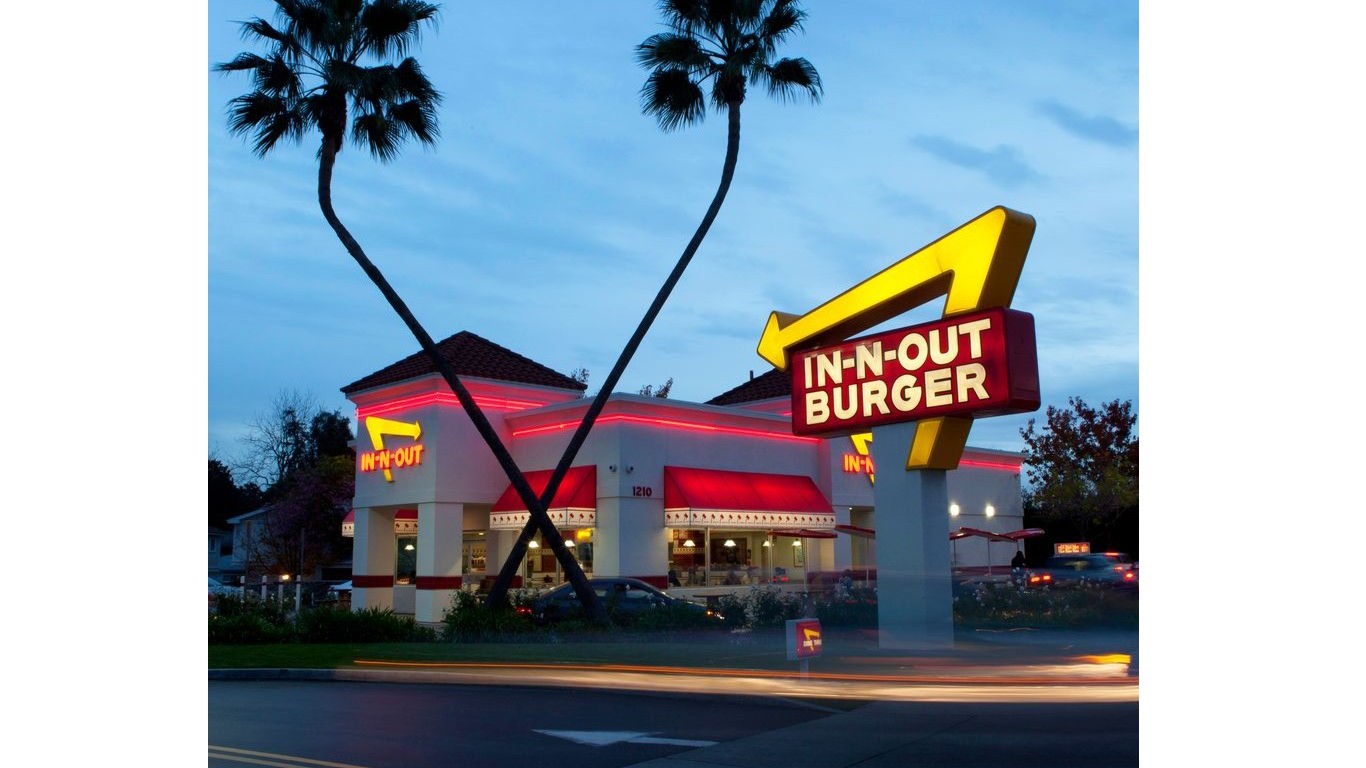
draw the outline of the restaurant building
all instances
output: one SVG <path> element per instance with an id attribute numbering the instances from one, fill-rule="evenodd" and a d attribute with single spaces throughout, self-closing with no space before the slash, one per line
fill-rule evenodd
<path id="1" fill-rule="evenodd" d="M 549 514 L 590 577 L 630 576 L 685 594 L 709 594 L 763 582 L 801 588 L 818 575 L 854 569 L 861 577 L 876 567 L 876 551 L 899 543 L 878 540 L 873 494 L 874 473 L 867 439 L 793 436 L 788 376 L 774 369 L 704 403 L 626 394 L 612 394 L 550 505 Z M 354 537 L 352 607 L 389 608 L 423 622 L 439 622 L 456 589 L 496 577 L 529 515 L 500 466 L 426 353 L 417 353 L 342 388 L 357 414 L 355 498 L 343 532 Z M 469 332 L 460 332 L 438 345 L 538 494 L 589 406 L 584 384 Z M 1022 527 L 1019 454 L 968 447 L 958 469 L 947 473 L 950 527 L 1009 533 Z M 1015 547 L 975 537 L 943 542 L 956 567 L 1007 566 Z M 564 579 L 556 560 L 537 538 L 522 565 L 518 585 L 552 585 Z"/>

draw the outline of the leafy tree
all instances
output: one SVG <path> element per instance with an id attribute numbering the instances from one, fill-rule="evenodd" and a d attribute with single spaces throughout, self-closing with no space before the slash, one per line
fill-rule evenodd
<path id="1" fill-rule="evenodd" d="M 282 391 L 275 398 L 269 411 L 254 418 L 242 440 L 245 451 L 234 467 L 236 475 L 267 489 L 267 495 L 274 497 L 281 486 L 285 485 L 296 472 L 325 456 L 354 456 L 348 442 L 353 438 L 349 420 L 338 411 L 324 412 L 311 395 L 294 391 Z"/>
<path id="2" fill-rule="evenodd" d="M 341 525 L 354 495 L 354 460 L 345 456 L 330 456 L 321 458 L 298 471 L 272 504 L 263 519 L 261 533 L 253 544 L 248 561 L 251 566 L 273 573 L 311 574 L 317 567 L 347 558 L 350 542 L 341 535 Z"/>
<path id="3" fill-rule="evenodd" d="M 1139 439 L 1134 433 L 1136 421 L 1131 402 L 1114 400 L 1092 409 L 1080 397 L 1069 397 L 1068 408 L 1047 407 L 1043 429 L 1036 429 L 1035 420 L 1030 419 L 1020 433 L 1026 444 L 1025 460 L 1028 484 L 1024 494 L 1025 509 L 1043 523 L 1057 522 L 1087 542 L 1094 539 L 1099 543 L 1111 545 L 1121 543 L 1111 540 L 1124 517 L 1131 514 L 1136 517 L 1139 504 Z M 1132 552 L 1133 541 L 1124 545 Z"/>
<path id="4" fill-rule="evenodd" d="M 639 390 L 639 394 L 647 397 L 668 398 L 673 384 L 673 379 L 671 376 L 667 381 L 655 388 L 654 386 L 648 384 L 644 386 Z"/>
<path id="5" fill-rule="evenodd" d="M 773 59 L 778 47 L 793 33 L 802 30 L 806 15 L 795 0 L 661 0 L 658 5 L 668 31 L 650 36 L 635 49 L 638 62 L 651 71 L 640 93 L 643 113 L 655 117 L 663 130 L 670 131 L 702 122 L 707 112 L 703 86 L 710 87 L 710 104 L 728 117 L 727 147 L 718 190 L 697 229 L 595 397 L 552 474 L 545 492 L 547 499 L 555 491 L 642 340 L 705 237 L 725 200 L 738 160 L 741 109 L 750 81 L 763 86 L 769 94 L 785 101 L 803 94 L 818 103 L 823 90 L 817 70 L 804 58 Z M 537 524 L 534 518 L 523 530 L 489 592 L 488 603 L 502 604 Z"/>
<path id="6" fill-rule="evenodd" d="M 260 488 L 253 484 L 238 486 L 228 466 L 219 460 L 210 458 L 208 462 L 208 521 L 210 525 L 224 527 L 228 519 L 260 507 L 262 496 Z"/>
<path id="7" fill-rule="evenodd" d="M 216 67 L 220 72 L 248 72 L 255 88 L 230 102 L 228 125 L 234 133 L 253 135 L 255 153 L 263 157 L 282 141 L 299 141 L 315 129 L 322 135 L 319 151 L 318 200 L 324 217 L 348 252 L 399 315 L 450 386 L 521 497 L 591 616 L 607 625 L 607 612 L 590 588 L 587 579 L 500 438 L 424 328 L 340 220 L 331 203 L 331 181 L 336 160 L 348 136 L 382 162 L 392 161 L 408 138 L 433 146 L 438 134 L 436 109 L 442 98 L 407 50 L 418 42 L 424 25 L 435 22 L 439 6 L 417 0 L 276 0 L 276 25 L 259 18 L 241 24 L 244 38 L 267 46 L 267 56 L 246 52 Z M 553 481 L 545 498 L 550 499 L 558 481 Z"/>

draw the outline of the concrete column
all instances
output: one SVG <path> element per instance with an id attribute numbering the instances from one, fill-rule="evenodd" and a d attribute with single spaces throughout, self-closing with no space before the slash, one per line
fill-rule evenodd
<path id="1" fill-rule="evenodd" d="M 853 563 L 852 548 L 852 536 L 844 534 L 837 534 L 837 538 L 833 540 L 833 569 L 839 571 L 852 567 Z M 833 507 L 837 525 L 851 525 L 851 507 L 837 505 Z"/>
<path id="2" fill-rule="evenodd" d="M 488 541 L 486 545 L 487 575 L 496 578 L 514 547 L 519 531 L 509 530 L 490 530 L 487 536 Z M 518 575 L 524 574 L 524 570 L 519 566 Z M 518 580 L 515 584 L 521 584 Z"/>
<path id="3" fill-rule="evenodd" d="M 433 626 L 440 623 L 455 591 L 461 586 L 461 575 L 464 520 L 464 505 L 456 503 L 429 502 L 418 505 L 418 531 L 414 617 L 418 623 Z"/>
<path id="4" fill-rule="evenodd" d="M 353 580 L 352 609 L 357 610 L 369 608 L 393 609 L 393 602 L 395 558 L 394 512 L 373 508 L 356 508 L 355 533 L 353 543 Z"/>
<path id="5" fill-rule="evenodd" d="M 946 471 L 940 470 L 903 470 L 916 424 L 910 423 L 875 428 L 872 448 L 874 462 L 879 468 L 874 494 L 877 519 L 877 550 L 879 641 L 881 647 L 898 649 L 943 648 L 953 644 L 952 589 L 948 542 Z"/>

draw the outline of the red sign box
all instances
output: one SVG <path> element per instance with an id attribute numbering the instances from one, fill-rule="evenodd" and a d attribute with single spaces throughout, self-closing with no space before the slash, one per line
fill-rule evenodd
<path id="1" fill-rule="evenodd" d="M 800 660 L 815 657 L 821 655 L 823 642 L 820 621 L 816 619 L 798 619 L 787 621 L 787 660 Z"/>
<path id="2" fill-rule="evenodd" d="M 833 346 L 795 352 L 791 360 L 793 433 L 800 435 L 835 435 L 866 431 L 875 426 L 945 416 L 993 416 L 1038 410 L 1040 399 L 1033 315 L 997 307 L 852 340 Z"/>

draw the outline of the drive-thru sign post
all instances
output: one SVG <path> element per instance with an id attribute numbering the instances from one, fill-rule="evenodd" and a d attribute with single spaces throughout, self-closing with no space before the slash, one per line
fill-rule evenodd
<path id="1" fill-rule="evenodd" d="M 821 655 L 823 648 L 822 631 L 819 619 L 811 618 L 787 620 L 786 628 L 787 660 L 792 661 L 799 661 L 801 676 L 806 677 L 808 673 L 809 659 Z"/>
<path id="2" fill-rule="evenodd" d="M 872 460 L 879 469 L 873 500 L 877 511 L 879 636 L 882 647 L 906 648 L 952 645 L 952 591 L 948 541 L 946 470 L 957 468 L 974 417 L 1034 411 L 1040 404 L 1033 317 L 1009 308 L 1036 225 L 1032 216 L 997 206 L 803 315 L 771 313 L 757 348 L 759 355 L 792 376 L 793 429 L 796 434 L 834 436 L 873 431 Z M 944 295 L 943 320 L 856 339 L 851 337 Z M 888 471 L 901 464 L 906 472 Z"/>

